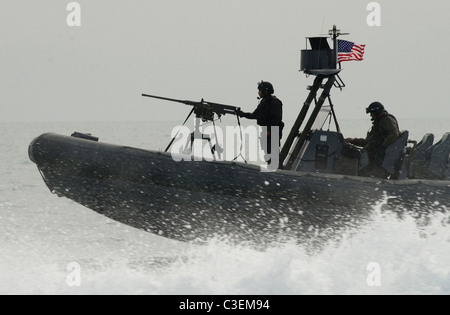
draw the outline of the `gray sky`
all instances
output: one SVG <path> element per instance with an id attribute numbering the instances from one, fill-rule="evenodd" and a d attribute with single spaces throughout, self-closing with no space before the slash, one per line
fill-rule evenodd
<path id="1" fill-rule="evenodd" d="M 65 7 L 72 1 L 50 0 L 0 0 L 0 37 L 2 44 L 0 51 L 0 121 L 120 121 L 184 119 L 189 110 L 182 105 L 141 97 L 142 92 L 175 98 L 210 101 L 241 106 L 244 111 L 252 111 L 257 105 L 256 83 L 261 80 L 272 81 L 277 96 L 283 101 L 285 120 L 295 119 L 307 95 L 306 86 L 314 80 L 299 72 L 300 50 L 305 48 L 305 37 L 327 33 L 333 24 L 350 35 L 340 37 L 366 46 L 365 61 L 344 62 L 341 76 L 347 86 L 342 92 L 336 89 L 332 90 L 332 98 L 339 118 L 365 118 L 364 108 L 373 100 L 380 100 L 397 118 L 450 117 L 449 84 L 450 63 L 446 60 L 450 50 L 447 34 L 450 29 L 450 2 L 442 0 L 420 1 L 377 1 L 381 8 L 381 26 L 368 26 L 366 19 L 370 12 L 366 6 L 372 1 L 354 0 L 229 0 L 225 1 L 207 0 L 81 0 L 81 26 L 68 27 L 66 20 L 69 13 Z"/>

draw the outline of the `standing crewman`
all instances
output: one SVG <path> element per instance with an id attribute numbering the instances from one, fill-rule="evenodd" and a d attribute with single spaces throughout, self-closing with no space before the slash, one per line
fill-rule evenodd
<path id="1" fill-rule="evenodd" d="M 260 102 L 259 104 L 253 113 L 245 113 L 239 110 L 236 114 L 240 117 L 257 120 L 257 125 L 263 127 L 262 130 L 266 134 L 261 134 L 260 139 L 261 145 L 266 155 L 266 162 L 270 165 L 273 157 L 272 153 L 271 138 L 277 136 L 278 140 L 278 146 L 276 149 L 277 159 L 278 163 L 277 168 L 281 166 L 279 159 L 279 149 L 282 136 L 282 130 L 284 126 L 282 119 L 282 102 L 277 97 L 273 95 L 274 91 L 273 85 L 269 82 L 265 81 L 260 81 L 257 86 Z M 277 131 L 278 136 L 272 133 Z M 279 128 L 271 128 L 276 126 Z"/>
<path id="2" fill-rule="evenodd" d="M 371 119 L 373 123 L 372 127 L 369 131 L 366 138 L 347 138 L 346 141 L 354 145 L 362 147 L 367 150 L 369 161 L 369 165 L 365 168 L 361 170 L 361 175 L 373 176 L 385 178 L 389 175 L 381 166 L 385 155 L 386 148 L 397 140 L 400 136 L 400 132 L 396 118 L 385 110 L 384 106 L 379 102 L 373 102 L 366 109 L 366 113 L 370 113 Z"/>

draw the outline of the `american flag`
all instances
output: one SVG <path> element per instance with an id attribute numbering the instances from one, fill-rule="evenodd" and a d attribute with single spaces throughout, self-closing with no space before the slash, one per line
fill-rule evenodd
<path id="1" fill-rule="evenodd" d="M 338 62 L 357 60 L 359 61 L 363 60 L 365 45 L 356 45 L 355 43 L 344 40 L 338 40 Z"/>

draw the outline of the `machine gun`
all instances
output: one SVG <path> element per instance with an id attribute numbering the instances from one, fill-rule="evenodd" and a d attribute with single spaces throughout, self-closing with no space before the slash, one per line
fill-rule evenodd
<path id="1" fill-rule="evenodd" d="M 221 104 L 205 101 L 202 98 L 200 102 L 191 101 L 187 100 L 181 100 L 152 95 L 146 94 L 142 94 L 142 96 L 171 101 L 193 106 L 193 111 L 197 118 L 201 118 L 204 121 L 214 121 L 214 114 L 217 114 L 219 118 L 223 115 L 227 114 L 231 114 L 235 115 L 241 108 L 234 106 Z"/>
<path id="2" fill-rule="evenodd" d="M 191 133 L 191 138 L 189 142 L 189 145 L 192 149 L 193 141 L 197 138 L 203 140 L 207 140 L 211 146 L 211 150 L 212 154 L 217 151 L 220 159 L 220 154 L 223 149 L 211 145 L 211 138 L 207 135 L 202 134 L 199 129 L 199 121 L 201 118 L 204 122 L 208 121 L 212 121 L 214 125 L 214 113 L 220 118 L 222 115 L 229 114 L 237 115 L 239 126 L 239 117 L 236 113 L 240 111 L 240 108 L 235 106 L 221 104 L 205 101 L 202 98 L 200 102 L 191 101 L 187 100 L 181 100 L 146 94 L 142 94 L 142 96 L 176 102 L 191 106 L 193 107 L 183 124 L 184 125 L 193 112 L 196 116 L 195 127 L 195 131 Z M 177 136 L 178 132 L 172 139 L 165 150 L 167 152 Z M 217 139 L 217 135 L 215 132 L 216 140 L 216 144 L 218 144 Z"/>

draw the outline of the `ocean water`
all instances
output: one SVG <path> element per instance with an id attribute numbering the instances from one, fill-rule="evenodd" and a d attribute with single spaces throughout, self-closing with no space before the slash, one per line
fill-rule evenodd
<path id="1" fill-rule="evenodd" d="M 179 122 L 74 122 L 70 123 L 0 123 L 0 294 L 152 294 L 226 294 L 286 294 L 290 295 L 317 294 L 450 294 L 450 206 L 436 203 L 437 211 L 425 220 L 419 220 L 409 212 L 402 216 L 382 210 L 389 195 L 372 205 L 360 205 L 371 214 L 370 219 L 358 226 L 340 230 L 339 235 L 327 239 L 320 236 L 321 231 L 313 231 L 321 242 L 319 247 L 294 242 L 274 245 L 263 249 L 257 249 L 243 245 L 230 244 L 223 240 L 215 239 L 204 245 L 195 245 L 166 239 L 111 220 L 67 199 L 51 194 L 41 178 L 36 166 L 29 160 L 27 152 L 28 145 L 34 137 L 49 131 L 70 135 L 73 131 L 88 132 L 99 137 L 101 141 L 157 150 L 165 148 L 170 139 L 170 132 Z M 419 141 L 426 132 L 433 132 L 437 140 L 450 129 L 447 118 L 424 120 L 402 120 L 402 129 L 410 130 L 410 137 Z M 364 136 L 368 127 L 368 121 L 344 120 L 340 124 L 345 137 Z"/>

